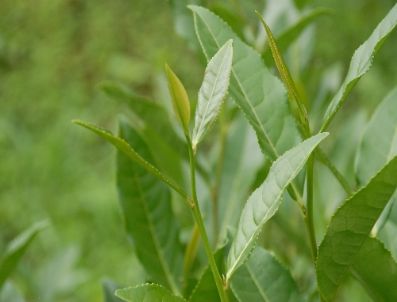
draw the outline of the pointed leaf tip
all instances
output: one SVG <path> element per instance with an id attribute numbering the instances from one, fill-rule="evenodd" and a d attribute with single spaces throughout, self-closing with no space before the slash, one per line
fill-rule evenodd
<path id="1" fill-rule="evenodd" d="M 180 80 L 172 70 L 168 64 L 165 64 L 165 72 L 167 77 L 169 90 L 172 98 L 173 106 L 174 110 L 178 117 L 181 123 L 183 129 L 185 133 L 185 135 L 189 135 L 190 109 L 190 104 L 189 100 L 188 95 L 184 86 Z"/>

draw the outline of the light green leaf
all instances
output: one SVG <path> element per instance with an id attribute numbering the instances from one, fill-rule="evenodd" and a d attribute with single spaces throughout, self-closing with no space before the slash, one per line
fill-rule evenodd
<path id="1" fill-rule="evenodd" d="M 356 50 L 352 58 L 347 75 L 339 90 L 330 103 L 326 111 L 321 129 L 324 130 L 328 127 L 334 116 L 343 104 L 352 89 L 358 81 L 371 67 L 373 57 L 379 49 L 384 41 L 387 37 L 397 25 L 397 4 L 395 4 L 382 21 L 378 25 L 367 40 Z"/>
<path id="2" fill-rule="evenodd" d="M 282 194 L 286 188 L 298 174 L 303 167 L 306 161 L 315 148 L 329 133 L 320 133 L 304 141 L 288 151 L 281 156 L 274 162 L 269 171 L 267 178 L 260 187 L 255 190 L 249 198 L 241 214 L 238 229 L 230 250 L 227 261 L 227 272 L 226 279 L 229 280 L 234 272 L 245 260 L 253 248 L 257 238 L 263 226 L 277 211 L 281 203 Z"/>
<path id="3" fill-rule="evenodd" d="M 379 105 L 370 120 L 365 131 L 358 151 L 356 165 L 356 176 L 360 184 L 362 184 L 366 182 L 389 160 L 397 154 L 397 88 L 393 89 Z"/>
<path id="4" fill-rule="evenodd" d="M 113 282 L 109 280 L 105 280 L 102 285 L 104 297 L 104 302 L 120 302 L 123 301 L 114 295 L 116 288 L 117 290 L 117 285 Z"/>
<path id="5" fill-rule="evenodd" d="M 127 232 L 135 244 L 136 254 L 146 270 L 155 281 L 171 288 L 174 292 L 178 292 L 178 281 L 182 274 L 182 247 L 179 241 L 179 227 L 172 210 L 170 191 L 164 183 L 158 181 L 153 175 L 148 173 L 141 165 L 132 161 L 121 151 L 117 152 L 117 186 L 126 226 Z M 139 152 L 149 161 L 153 160 L 149 149 L 140 135 L 135 130 L 124 123 L 120 123 L 120 137 L 128 143 L 135 146 Z"/>
<path id="6" fill-rule="evenodd" d="M 303 301 L 296 284 L 288 270 L 280 264 L 278 260 L 270 253 L 259 246 L 252 253 L 244 264 L 237 269 L 231 280 L 231 287 L 234 293 L 240 302 L 262 302 L 296 302 Z"/>
<path id="7" fill-rule="evenodd" d="M 92 124 L 88 123 L 78 120 L 73 120 L 73 124 L 74 123 L 93 132 L 113 145 L 120 151 L 122 152 L 133 161 L 139 164 L 144 168 L 150 173 L 167 184 L 168 185 L 183 197 L 186 198 L 187 196 L 185 192 L 177 185 L 173 181 L 163 174 L 155 167 L 135 151 L 133 147 L 126 142 L 123 138 L 118 137 L 114 135 L 109 131 L 98 127 Z"/>
<path id="8" fill-rule="evenodd" d="M 226 140 L 224 152 L 224 157 L 218 194 L 218 208 L 220 225 L 219 240 L 221 242 L 226 239 L 228 229 L 237 229 L 238 222 L 241 211 L 250 192 L 252 184 L 255 180 L 256 173 L 262 165 L 263 159 L 263 155 L 260 150 L 253 130 L 248 124 L 241 113 L 230 127 L 229 134 Z"/>
<path id="9" fill-rule="evenodd" d="M 332 10 L 325 8 L 316 8 L 306 13 L 302 16 L 293 24 L 277 36 L 277 43 L 280 50 L 286 50 L 299 36 L 304 30 L 308 28 L 309 25 L 319 17 L 321 16 L 331 14 Z"/>
<path id="10" fill-rule="evenodd" d="M 362 188 L 344 202 L 342 206 L 337 210 L 331 221 L 324 238 L 319 248 L 317 263 L 317 276 L 319 289 L 323 297 L 328 301 L 334 297 L 339 286 L 343 281 L 356 256 L 359 252 L 370 232 L 396 188 L 397 184 L 397 157 L 395 157 L 385 165 L 376 176 L 373 177 L 366 186 Z"/>
<path id="11" fill-rule="evenodd" d="M 195 116 L 195 122 L 192 140 L 194 150 L 202 137 L 216 118 L 227 93 L 230 77 L 233 54 L 232 40 L 230 40 L 223 45 L 209 62 L 206 68 L 204 78 L 198 94 L 198 101 Z"/>
<path id="12" fill-rule="evenodd" d="M 48 221 L 42 221 L 33 225 L 22 233 L 17 237 L 9 243 L 4 254 L 0 259 L 0 290 L 9 276 L 15 268 L 24 254 L 27 250 L 29 246 L 34 239 L 38 233 L 48 226 Z"/>
<path id="13" fill-rule="evenodd" d="M 229 90 L 231 96 L 244 113 L 247 119 L 254 129 L 256 133 L 260 147 L 264 153 L 274 160 L 278 154 L 287 150 L 295 144 L 298 136 L 294 121 L 290 114 L 284 88 L 282 84 L 265 66 L 259 54 L 250 47 L 241 41 L 228 25 L 217 16 L 210 11 L 202 7 L 196 6 L 188 6 L 194 13 L 195 27 L 197 36 L 205 55 L 208 59 L 213 56 L 220 47 L 230 39 L 233 39 L 233 61 L 230 86 Z"/>
<path id="14" fill-rule="evenodd" d="M 186 300 L 180 297 L 174 295 L 165 288 L 159 285 L 155 284 L 145 284 L 134 287 L 132 287 L 116 290 L 116 296 L 120 298 L 124 301 L 131 302 L 185 302 Z"/>
<path id="15" fill-rule="evenodd" d="M 364 242 L 358 254 L 355 258 L 351 268 L 351 271 L 354 277 L 362 284 L 363 288 L 367 291 L 374 301 L 384 302 L 391 301 L 397 301 L 397 264 L 388 250 L 386 250 L 382 243 L 374 238 L 367 238 Z"/>
<path id="16" fill-rule="evenodd" d="M 172 99 L 173 106 L 174 110 L 178 117 L 181 123 L 181 124 L 186 136 L 189 134 L 190 110 L 190 104 L 188 96 L 185 88 L 180 80 L 167 64 L 165 65 L 165 69 L 168 82 L 169 89 Z"/>

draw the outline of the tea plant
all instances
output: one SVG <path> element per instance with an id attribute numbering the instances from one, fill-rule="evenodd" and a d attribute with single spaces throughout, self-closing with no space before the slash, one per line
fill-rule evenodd
<path id="1" fill-rule="evenodd" d="M 351 276 L 358 281 L 374 301 L 397 301 L 397 263 L 389 251 L 376 237 L 389 221 L 396 218 L 392 203 L 397 186 L 397 94 L 396 89 L 381 103 L 368 124 L 357 152 L 355 176 L 360 186 L 353 185 L 334 165 L 323 142 L 333 139 L 327 131 L 357 82 L 369 70 L 374 55 L 397 24 L 397 5 L 395 5 L 378 25 L 370 36 L 354 53 L 346 77 L 321 118 L 322 123 L 318 131 L 310 122 L 318 117 L 311 115 L 283 58 L 277 40 L 260 14 L 259 18 L 268 38 L 268 45 L 281 81 L 265 65 L 264 58 L 237 36 L 226 23 L 208 9 L 191 5 L 197 39 L 208 62 L 194 109 L 182 82 L 167 64 L 165 70 L 175 118 L 169 119 L 167 112 L 161 104 L 139 97 L 116 85 L 104 85 L 105 93 L 127 102 L 132 112 L 130 118 L 120 118 L 118 135 L 79 120 L 75 123 L 90 130 L 117 147 L 117 188 L 128 234 L 134 243 L 135 251 L 148 276 L 148 283 L 116 291 L 116 296 L 126 301 L 301 301 L 312 300 L 333 301 L 338 298 L 338 289 L 349 284 Z M 328 185 L 316 180 L 316 163 L 324 165 L 345 191 L 346 198 L 335 211 L 320 243 L 315 221 L 315 206 L 320 204 L 314 192 Z M 279 257 L 270 251 L 280 238 L 265 227 L 277 219 L 286 238 L 302 255 L 292 256 L 282 248 Z M 299 273 L 295 261 L 307 258 L 307 250 L 302 228 L 296 228 L 288 222 L 296 214 L 290 205 L 295 203 L 304 223 L 311 252 L 313 266 L 304 268 L 305 273 Z M 253 128 L 259 148 L 249 143 L 250 131 L 247 124 Z M 277 258 L 289 261 L 293 274 Z M 295 274 L 306 280 L 295 282 Z M 388 239 L 383 239 L 389 247 L 393 245 Z M 280 45 L 287 46 L 286 37 Z M 289 32 L 300 32 L 298 27 Z M 310 286 L 317 279 L 317 286 Z M 189 220 L 188 211 L 194 219 Z M 194 110 L 194 121 L 190 118 Z"/>

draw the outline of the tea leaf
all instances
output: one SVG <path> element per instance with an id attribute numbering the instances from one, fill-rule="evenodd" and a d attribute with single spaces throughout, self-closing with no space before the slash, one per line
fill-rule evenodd
<path id="1" fill-rule="evenodd" d="M 75 120 L 72 122 L 91 131 L 107 141 L 113 145 L 127 156 L 132 160 L 140 165 L 153 175 L 164 182 L 168 185 L 183 197 L 186 198 L 187 196 L 185 192 L 177 185 L 173 181 L 163 174 L 155 167 L 136 152 L 132 146 L 128 144 L 125 140 L 119 137 L 115 136 L 109 131 L 98 127 L 92 124 L 77 120 Z"/>
<path id="2" fill-rule="evenodd" d="M 288 270 L 280 264 L 276 258 L 272 254 L 260 247 L 257 247 L 252 253 L 246 262 L 237 269 L 231 280 L 231 286 L 232 290 L 240 302 L 249 302 L 253 301 L 258 302 L 294 302 L 303 301 L 296 284 Z"/>
<path id="3" fill-rule="evenodd" d="M 16 267 L 28 248 L 31 243 L 40 231 L 41 231 L 48 226 L 48 221 L 42 221 L 33 225 L 22 233 L 19 236 L 12 240 L 6 248 L 5 254 L 0 258 L 0 291 L 5 282 L 9 276 Z"/>
<path id="4" fill-rule="evenodd" d="M 206 68 L 203 82 L 199 90 L 198 101 L 195 117 L 195 124 L 193 132 L 193 139 L 192 137 L 193 148 L 195 149 L 202 137 L 216 118 L 228 90 L 233 54 L 232 40 L 230 40 L 223 45 L 209 62 Z"/>
<path id="5" fill-rule="evenodd" d="M 382 243 L 374 238 L 367 238 L 364 243 L 354 261 L 350 270 L 355 278 L 361 283 L 363 287 L 375 301 L 397 301 L 397 287 L 395 286 L 397 283 L 397 264 L 388 250 L 386 250 Z"/>
<path id="6" fill-rule="evenodd" d="M 290 107 L 294 116 L 300 127 L 302 133 L 304 137 L 309 137 L 310 133 L 308 118 L 306 108 L 302 102 L 294 82 L 287 67 L 284 62 L 276 42 L 270 29 L 261 15 L 257 12 L 268 38 L 269 44 L 274 61 L 277 69 L 285 86 L 286 86 L 289 96 L 290 103 Z"/>
<path id="7" fill-rule="evenodd" d="M 188 96 L 186 91 L 182 83 L 176 75 L 171 69 L 168 65 L 165 65 L 165 69 L 167 77 L 168 82 L 169 90 L 171 94 L 173 105 L 174 110 L 178 117 L 181 123 L 183 129 L 185 133 L 185 135 L 189 135 L 190 109 L 190 104 Z"/>
<path id="8" fill-rule="evenodd" d="M 332 218 L 324 238 L 320 246 L 317 261 L 317 274 L 318 284 L 321 294 L 327 301 L 332 299 L 354 261 L 355 257 L 359 252 L 372 228 L 396 189 L 397 183 L 397 157 L 395 157 L 385 165 L 376 176 L 371 179 L 367 185 L 362 188 L 344 202 Z"/>
<path id="9" fill-rule="evenodd" d="M 258 236 L 263 226 L 277 211 L 281 203 L 282 194 L 286 188 L 298 174 L 303 167 L 306 161 L 315 148 L 329 133 L 320 133 L 304 141 L 286 152 L 275 161 L 270 169 L 267 177 L 260 187 L 255 190 L 249 198 L 241 214 L 238 229 L 230 250 L 227 261 L 227 273 L 226 277 L 228 281 L 234 272 L 245 260 L 252 250 Z"/>
<path id="10" fill-rule="evenodd" d="M 145 170 L 142 166 L 135 162 L 132 162 L 120 149 L 117 153 L 117 185 L 119 197 L 125 220 L 127 232 L 134 242 L 137 255 L 146 270 L 155 281 L 168 286 L 175 292 L 177 292 L 178 279 L 182 274 L 182 247 L 179 241 L 179 227 L 172 210 L 171 199 L 171 194 L 167 186 Z M 135 130 L 124 123 L 120 123 L 120 137 L 128 143 L 135 146 L 139 152 L 143 156 L 149 161 L 153 160 L 149 149 L 140 135 Z"/>
<path id="11" fill-rule="evenodd" d="M 196 33 L 204 53 L 207 59 L 214 55 L 221 45 L 230 39 L 233 39 L 233 62 L 231 75 L 230 92 L 231 96 L 244 113 L 248 121 L 255 130 L 261 150 L 273 160 L 276 159 L 278 154 L 287 150 L 296 143 L 298 134 L 296 132 L 294 121 L 290 114 L 284 88 L 280 81 L 266 68 L 259 54 L 250 47 L 241 41 L 224 21 L 210 11 L 202 7 L 192 5 L 188 7 L 193 11 L 194 15 Z"/>
<path id="12" fill-rule="evenodd" d="M 144 284 L 139 286 L 120 289 L 116 290 L 116 296 L 127 302 L 142 302 L 146 301 L 155 302 L 185 302 L 186 300 L 181 297 L 176 296 L 171 293 L 165 288 L 160 285 L 154 284 Z"/>
<path id="13" fill-rule="evenodd" d="M 362 76 L 370 69 L 372 62 L 374 56 L 388 36 L 397 25 L 397 4 L 395 4 L 382 21 L 378 25 L 367 40 L 357 49 L 353 55 L 347 75 L 339 90 L 332 100 L 327 109 L 322 123 L 321 131 L 325 130 L 328 126 L 337 112 L 343 104 L 351 90 Z"/>
<path id="14" fill-rule="evenodd" d="M 373 174 L 377 171 L 389 160 L 394 156 L 397 155 L 397 88 L 393 89 L 379 105 L 370 120 L 364 133 L 357 156 L 356 167 L 356 177 L 360 183 L 364 183 L 370 179 Z"/>

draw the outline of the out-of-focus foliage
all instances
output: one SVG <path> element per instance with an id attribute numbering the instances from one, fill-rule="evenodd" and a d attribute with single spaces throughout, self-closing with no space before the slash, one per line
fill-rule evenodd
<path id="1" fill-rule="evenodd" d="M 312 121 L 318 128 L 319 118 L 340 85 L 354 51 L 367 37 L 396 1 L 308 0 L 279 0 L 209 0 L 195 1 L 117 0 L 113 1 L 55 0 L 1 0 L 0 8 L 0 256 L 14 237 L 34 222 L 48 217 L 52 224 L 28 250 L 0 294 L 0 301 L 33 301 L 39 297 L 43 301 L 103 301 L 101 282 L 107 276 L 120 285 L 135 285 L 147 279 L 125 234 L 115 188 L 114 153 L 111 148 L 72 126 L 69 121 L 77 116 L 115 129 L 117 113 L 126 111 L 128 105 L 106 95 L 98 88 L 101 83 L 108 80 L 126 85 L 137 95 L 143 95 L 162 104 L 169 104 L 163 65 L 166 60 L 183 80 L 194 107 L 197 95 L 190 93 L 198 90 L 206 62 L 194 33 L 192 14 L 186 4 L 204 5 L 228 22 L 241 39 L 266 54 L 265 36 L 254 13 L 254 8 L 263 13 L 277 40 L 292 25 L 318 7 L 330 8 L 332 12 L 317 17 L 287 49 L 281 49 L 302 98 L 310 111 L 317 112 Z M 334 137 L 327 147 L 330 156 L 352 185 L 356 185 L 355 162 L 356 150 L 364 125 L 380 102 L 397 81 L 397 64 L 391 64 L 395 59 L 397 37 L 394 33 L 385 43 L 377 56 L 371 69 L 357 85 L 346 104 L 330 127 Z M 262 163 L 259 150 L 252 151 L 232 135 L 225 138 L 225 163 L 219 188 L 220 210 L 225 209 L 229 201 L 236 199 L 235 208 L 220 213 L 234 224 L 252 183 L 261 184 L 269 162 Z M 309 255 L 304 239 L 295 231 L 303 225 L 291 218 L 294 211 L 288 197 L 277 216 L 264 228 L 278 238 L 277 243 L 261 237 L 264 246 L 272 248 L 285 264 L 292 264 L 292 276 L 298 277 L 299 288 L 310 288 L 313 276 L 307 270 L 309 257 L 297 258 L 298 253 Z M 320 187 L 316 193 L 315 221 L 318 238 L 322 238 L 331 215 L 346 194 L 322 165 L 316 165 L 316 183 L 327 181 L 327 187 Z M 375 231 L 396 258 L 397 206 L 389 206 L 389 213 Z M 202 148 L 209 151 L 208 161 L 201 161 L 201 182 L 205 184 L 207 171 L 213 169 L 219 144 L 211 149 L 204 139 Z M 341 289 L 340 296 L 363 302 L 368 297 L 352 280 L 352 284 Z M 183 146 L 179 133 L 162 136 L 166 143 L 148 147 L 166 149 L 167 154 L 181 151 L 179 147 L 169 151 L 164 145 Z M 214 137 L 218 128 L 228 128 L 231 117 L 222 117 L 222 111 L 219 120 L 208 135 Z M 246 140 L 256 144 L 253 132 L 235 124 L 230 127 L 233 133 L 246 132 Z M 244 156 L 239 159 L 240 165 L 234 166 L 233 149 L 242 148 Z M 182 174 L 168 169 L 170 176 L 183 186 Z M 220 239 L 224 239 L 228 231 L 227 226 L 221 226 Z M 186 227 L 180 236 L 184 243 L 190 234 Z M 206 223 L 212 227 L 210 212 L 206 207 Z M 147 138 L 157 132 L 145 125 Z M 184 215 L 183 226 L 190 226 L 190 216 Z M 180 205 L 174 205 L 179 214 L 184 213 Z M 199 249 L 198 258 L 203 260 L 203 251 Z M 248 173 L 243 167 L 252 167 L 252 173 Z M 136 127 L 144 125 L 136 119 Z M 202 196 L 202 200 L 209 200 L 211 196 Z M 199 265 L 195 262 L 192 269 L 197 270 Z M 130 113 L 139 117 L 141 111 Z"/>

